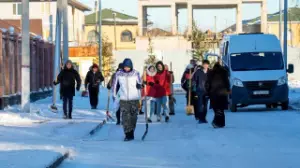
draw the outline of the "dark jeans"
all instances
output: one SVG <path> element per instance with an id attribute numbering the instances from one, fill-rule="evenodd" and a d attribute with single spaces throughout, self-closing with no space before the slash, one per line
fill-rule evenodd
<path id="1" fill-rule="evenodd" d="M 89 87 L 89 91 L 90 105 L 95 108 L 98 106 L 98 101 L 99 87 Z"/>
<path id="2" fill-rule="evenodd" d="M 66 96 L 64 97 L 63 98 L 63 107 L 64 115 L 69 117 L 70 118 L 72 117 L 73 101 L 73 96 Z M 68 116 L 67 114 L 68 111 Z"/>
<path id="3" fill-rule="evenodd" d="M 119 108 L 116 113 L 117 121 L 117 123 L 120 123 L 120 116 L 121 118 L 120 108 Z"/>
<path id="4" fill-rule="evenodd" d="M 209 98 L 207 96 L 203 96 L 202 99 L 202 110 L 199 116 L 199 120 L 204 121 L 206 121 L 207 111 L 208 106 L 208 102 Z"/>
<path id="5" fill-rule="evenodd" d="M 203 96 L 201 95 L 197 95 L 196 93 L 192 93 L 192 102 L 194 109 L 194 114 L 196 119 L 200 119 L 201 115 L 203 112 L 202 113 L 203 107 L 202 107 L 203 105 Z"/>
<path id="6" fill-rule="evenodd" d="M 175 110 L 174 103 L 173 98 L 174 100 L 173 96 L 169 96 L 169 106 L 170 114 L 175 114 Z"/>
<path id="7" fill-rule="evenodd" d="M 213 121 L 214 124 L 219 127 L 225 127 L 225 115 L 224 110 L 220 109 L 213 109 L 215 114 Z"/>

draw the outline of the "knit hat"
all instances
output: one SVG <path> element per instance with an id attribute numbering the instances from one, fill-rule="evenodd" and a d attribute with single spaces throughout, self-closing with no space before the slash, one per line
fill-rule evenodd
<path id="1" fill-rule="evenodd" d="M 92 69 L 96 68 L 99 69 L 99 66 L 97 64 L 93 64 L 92 67 Z"/>

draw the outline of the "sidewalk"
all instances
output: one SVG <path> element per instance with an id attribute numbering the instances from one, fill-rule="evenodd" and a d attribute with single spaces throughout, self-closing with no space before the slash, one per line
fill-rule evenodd
<path id="1" fill-rule="evenodd" d="M 73 120 L 66 120 L 62 119 L 62 102 L 58 101 L 57 107 L 58 105 L 59 113 L 52 113 L 49 109 L 52 99 L 48 98 L 31 104 L 32 113 L 25 113 L 21 112 L 20 107 L 16 106 L 10 107 L 0 112 L 0 168 L 22 168 L 26 167 L 35 168 L 48 167 L 59 158 L 63 156 L 66 152 L 70 152 L 70 156 L 71 158 L 77 154 L 73 148 L 77 146 L 81 139 L 89 139 L 89 132 L 93 129 L 106 117 L 105 110 L 90 110 L 89 99 L 80 97 L 79 93 L 74 99 Z M 102 91 L 100 96 L 99 109 L 103 109 L 106 107 L 107 95 L 105 91 Z"/>

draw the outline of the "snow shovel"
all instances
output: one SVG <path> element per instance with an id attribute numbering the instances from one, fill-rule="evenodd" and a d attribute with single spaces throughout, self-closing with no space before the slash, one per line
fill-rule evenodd
<path id="1" fill-rule="evenodd" d="M 191 88 L 192 83 L 191 74 L 192 76 L 191 68 L 189 71 L 190 80 L 189 78 L 189 84 L 188 99 L 188 105 L 186 107 L 186 114 L 189 116 L 194 114 L 194 108 L 192 104 L 191 106 L 191 94 L 192 86 Z"/>
<path id="2" fill-rule="evenodd" d="M 110 91 L 108 91 L 108 96 L 107 105 L 106 112 L 107 120 L 112 120 L 114 122 L 115 121 L 113 117 L 111 115 L 109 111 L 110 97 Z"/>
<path id="3" fill-rule="evenodd" d="M 142 137 L 142 140 L 143 142 L 148 132 L 148 125 L 147 110 L 147 105 L 145 105 L 145 118 L 146 128 L 144 133 Z M 144 98 L 145 96 L 144 101 L 146 101 L 147 92 L 147 88 L 145 85 L 144 90 Z M 144 72 L 143 78 L 143 82 L 146 81 L 147 81 L 146 74 L 146 69 Z"/>
<path id="4" fill-rule="evenodd" d="M 169 105 L 170 113 L 168 114 L 173 115 L 175 115 L 175 110 L 174 105 L 176 101 L 176 99 L 174 97 L 173 81 L 174 80 L 173 78 L 173 74 L 171 74 L 170 78 L 170 82 L 171 96 L 169 98 Z M 170 71 L 172 71 L 172 62 L 170 62 Z"/>

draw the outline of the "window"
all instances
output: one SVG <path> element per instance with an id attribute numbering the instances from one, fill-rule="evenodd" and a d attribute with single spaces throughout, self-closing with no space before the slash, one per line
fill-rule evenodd
<path id="1" fill-rule="evenodd" d="M 41 4 L 42 14 L 49 15 L 50 13 L 50 2 L 41 2 Z"/>
<path id="2" fill-rule="evenodd" d="M 22 7 L 21 3 L 14 3 L 13 6 L 13 14 L 16 15 L 22 15 Z"/>
<path id="3" fill-rule="evenodd" d="M 247 71 L 266 70 L 280 70 L 284 68 L 284 64 L 281 52 L 250 52 L 248 53 L 240 53 L 232 54 L 230 55 L 231 59 L 231 69 L 234 71 Z"/>
<path id="4" fill-rule="evenodd" d="M 88 31 L 87 39 L 90 43 L 91 42 L 99 41 L 98 33 L 94 30 L 93 30 L 89 32 Z"/>
<path id="5" fill-rule="evenodd" d="M 130 31 L 126 30 L 122 32 L 121 37 L 121 42 L 132 42 L 133 41 L 132 34 Z"/>

